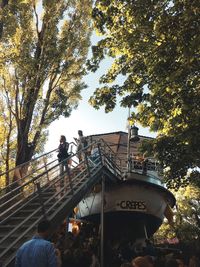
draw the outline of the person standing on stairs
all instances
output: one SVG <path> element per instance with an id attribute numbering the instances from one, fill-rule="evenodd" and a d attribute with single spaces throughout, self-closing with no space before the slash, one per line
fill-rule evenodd
<path id="1" fill-rule="evenodd" d="M 69 147 L 69 143 L 66 141 L 66 137 L 63 135 L 61 135 L 60 139 L 60 143 L 58 148 L 58 152 L 59 152 L 57 156 L 60 164 L 60 168 L 61 184 L 61 189 L 64 186 L 66 186 L 66 181 L 64 175 L 65 171 L 66 172 L 69 178 L 70 186 L 71 186 L 70 172 L 68 164 L 68 159 L 67 159 L 69 156 L 68 151 Z M 64 181 L 64 185 L 63 183 Z"/>
<path id="2" fill-rule="evenodd" d="M 78 138 L 74 138 L 77 144 L 77 154 L 79 161 L 79 163 L 84 160 L 84 152 L 86 152 L 86 148 L 88 145 L 87 139 L 86 138 L 83 134 L 83 131 L 82 130 L 78 130 Z"/>
<path id="3" fill-rule="evenodd" d="M 60 139 L 60 143 L 58 149 L 58 153 L 57 158 L 58 156 L 58 160 L 61 164 L 60 165 L 60 173 L 62 174 L 63 172 L 68 170 L 68 161 L 66 160 L 69 156 L 68 151 L 69 147 L 69 143 L 66 141 L 66 137 L 63 135 L 61 135 Z"/>
<path id="4" fill-rule="evenodd" d="M 17 252 L 15 260 L 15 267 L 59 267 L 61 266 L 61 262 L 58 251 L 56 250 L 54 244 L 47 240 L 51 232 L 51 224 L 48 220 L 44 220 L 39 223 L 37 229 L 37 234 L 30 240 L 26 242 L 21 246 Z"/>

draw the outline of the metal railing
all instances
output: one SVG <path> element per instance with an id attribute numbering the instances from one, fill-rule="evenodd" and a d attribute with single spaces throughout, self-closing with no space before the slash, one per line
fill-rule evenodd
<path id="1" fill-rule="evenodd" d="M 44 161 L 44 157 L 51 154 L 56 151 L 56 149 L 39 157 L 31 162 L 34 163 L 35 169 L 31 168 L 30 161 L 27 163 L 31 169 L 27 169 L 27 172 L 25 176 L 20 178 L 16 181 L 12 183 L 8 186 L 1 190 L 0 201 L 0 218 L 5 215 L 5 212 L 9 213 L 10 212 L 27 198 L 36 192 L 38 192 L 38 183 L 41 188 L 50 183 L 59 177 L 60 173 L 60 167 L 63 163 L 59 163 L 56 158 L 50 161 L 51 157 L 47 157 L 49 161 Z M 86 167 L 88 172 L 90 174 L 96 164 L 95 161 L 92 167 L 92 157 L 88 154 L 88 150 L 94 145 L 98 146 L 99 151 L 99 155 L 102 159 L 104 164 L 116 175 L 121 176 L 121 160 L 116 156 L 112 150 L 103 140 L 99 140 L 92 143 L 82 151 L 78 151 L 77 153 L 84 153 L 85 155 L 84 161 L 79 163 L 77 161 L 77 154 L 72 153 L 67 159 L 68 163 L 69 170 L 71 173 L 75 172 L 76 168 L 80 170 Z M 41 158 L 44 163 L 42 166 L 41 162 Z M 19 167 L 28 166 L 24 164 Z M 16 170 L 19 166 L 17 168 L 11 170 L 11 172 Z"/>
<path id="2" fill-rule="evenodd" d="M 46 217 L 51 218 L 56 217 L 57 212 L 63 207 L 64 203 L 71 200 L 71 198 L 76 196 L 82 187 L 87 189 L 87 182 L 93 177 L 94 181 L 96 180 L 97 174 L 102 168 L 104 166 L 117 177 L 121 180 L 121 160 L 114 154 L 112 150 L 103 140 L 99 140 L 92 143 L 80 152 L 84 154 L 84 159 L 78 163 L 76 153 L 70 155 L 67 159 L 69 170 L 70 172 L 60 173 L 60 167 L 61 163 L 54 159 L 46 164 L 45 163 L 45 168 L 39 167 L 33 172 L 28 173 L 23 178 L 23 183 L 12 188 L 10 187 L 10 191 L 4 193 L 0 198 L 1 205 L 0 222 L 0 230 L 12 224 L 10 230 L 0 237 L 1 250 L 0 248 L 0 259 L 6 259 L 6 263 L 12 260 L 14 256 L 12 249 L 18 247 L 20 243 L 24 242 L 27 234 L 33 233 L 34 229 L 41 218 Z M 15 224 L 15 218 L 20 212 L 30 208 L 34 208 L 26 216 L 22 217 L 19 223 Z M 93 145 L 98 146 L 98 155 L 95 159 L 88 153 Z M 13 238 L 14 233 L 19 233 L 17 237 Z M 9 244 L 3 245 L 9 239 Z M 1 246 L 5 246 L 4 250 Z"/>
<path id="3" fill-rule="evenodd" d="M 2 190 L 0 197 L 0 227 L 8 226 L 21 211 L 34 207 L 29 213 L 0 238 L 0 244 L 4 244 L 5 240 L 11 240 L 4 250 L 0 250 L 0 258 L 4 258 L 8 257 L 11 260 L 14 256 L 10 254 L 11 248 L 17 248 L 18 244 L 24 242 L 26 235 L 31 233 L 35 228 L 38 222 L 44 217 L 53 218 L 57 218 L 58 211 L 63 208 L 66 203 L 77 196 L 80 192 L 80 188 L 86 188 L 85 193 L 86 193 L 89 180 L 93 179 L 95 185 L 96 178 L 98 174 L 104 167 L 118 179 L 123 179 L 125 171 L 127 171 L 125 159 L 116 154 L 104 140 L 100 139 L 91 143 L 85 148 L 75 153 L 71 153 L 67 159 L 68 165 L 68 169 L 65 173 L 60 173 L 63 162 L 58 162 L 55 153 L 57 148 L 29 162 L 16 167 L 27 168 L 26 174 L 17 181 Z M 132 160 L 132 171 L 143 172 L 143 166 L 141 161 Z M 157 171 L 156 163 L 149 160 L 146 166 L 146 172 Z M 98 148 L 98 152 L 95 156 L 91 154 L 91 150 L 94 146 Z M 82 161 L 78 162 L 77 154 L 83 153 Z M 16 239 L 12 239 L 14 233 L 19 233 Z M 11 176 L 16 169 L 14 168 L 9 173 Z M 25 225 L 25 229 L 21 230 Z M 74 143 L 69 143 L 74 145 Z"/>
<path id="4" fill-rule="evenodd" d="M 150 176 L 155 179 L 160 180 L 162 180 L 163 172 L 158 161 L 155 160 L 155 158 L 148 158 L 138 157 L 134 155 L 131 155 L 129 161 L 128 163 L 127 156 L 126 158 L 125 155 L 127 154 L 121 153 L 123 154 L 118 154 L 118 156 L 121 160 L 121 172 L 124 173 L 124 174 L 128 172 L 128 164 L 129 164 L 129 172 L 142 174 L 145 175 Z"/>
<path id="5" fill-rule="evenodd" d="M 58 150 L 58 148 L 55 149 L 50 151 L 37 157 L 32 159 L 29 161 L 19 165 L 5 172 L 1 173 L 0 174 L 0 179 L 5 179 L 6 175 L 8 177 L 9 181 L 12 181 L 8 185 L 0 189 L 0 196 L 12 190 L 12 189 L 22 185 L 27 182 L 27 179 L 29 179 L 37 174 L 39 175 L 39 174 L 44 172 L 44 170 L 47 170 L 57 164 L 57 158 L 56 153 Z M 71 147 L 77 145 L 73 142 L 72 142 L 68 145 Z M 48 177 L 48 172 L 47 175 Z"/>

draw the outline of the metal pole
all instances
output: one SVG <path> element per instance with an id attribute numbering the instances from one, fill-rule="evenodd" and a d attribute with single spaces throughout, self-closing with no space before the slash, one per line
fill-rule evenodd
<path id="1" fill-rule="evenodd" d="M 46 160 L 48 159 L 44 158 L 43 159 L 45 170 L 47 177 L 47 181 L 49 182 L 50 181 L 49 176 L 48 167 L 47 169 L 47 164 Z"/>
<path id="2" fill-rule="evenodd" d="M 42 214 L 45 220 L 46 218 L 47 220 L 46 210 L 45 209 L 44 202 L 42 198 L 42 194 L 40 184 L 38 181 L 36 184 L 38 193 L 40 206 L 41 206 Z"/>
<path id="3" fill-rule="evenodd" d="M 105 178 L 103 175 L 102 180 L 102 184 L 101 199 L 101 267 L 104 267 L 104 202 L 105 186 Z"/>
<path id="4" fill-rule="evenodd" d="M 145 223 L 144 224 L 144 229 L 145 239 L 148 239 L 147 231 Z"/>
<path id="5" fill-rule="evenodd" d="M 102 154 L 101 151 L 102 145 L 98 142 L 97 144 L 99 156 L 101 164 L 103 164 Z M 105 149 L 104 150 L 105 152 Z"/>
<path id="6" fill-rule="evenodd" d="M 88 178 L 90 178 L 91 174 L 90 169 L 88 158 L 86 153 L 84 150 L 83 154 L 84 152 L 84 160 L 87 170 L 88 174 Z"/>
<path id="7" fill-rule="evenodd" d="M 130 125 L 129 121 L 130 115 L 130 108 L 129 106 L 128 121 L 128 132 L 127 147 L 127 171 L 130 172 L 131 170 L 131 165 L 130 150 Z"/>
<path id="8" fill-rule="evenodd" d="M 66 216 L 66 225 L 65 234 L 68 233 L 69 229 L 69 222 L 70 224 L 69 216 Z"/>

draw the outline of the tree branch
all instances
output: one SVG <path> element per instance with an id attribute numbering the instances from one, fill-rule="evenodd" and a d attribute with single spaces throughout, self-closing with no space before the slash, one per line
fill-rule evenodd
<path id="1" fill-rule="evenodd" d="M 35 1 L 33 0 L 33 7 L 36 20 L 36 29 L 38 37 L 39 39 L 39 20 L 38 15 L 36 9 Z"/>
<path id="2" fill-rule="evenodd" d="M 0 20 L 0 40 L 2 38 L 3 34 L 3 24 L 4 26 L 3 15 Z M 2 0 L 0 7 L 1 13 L 3 13 L 3 9 L 4 9 L 6 5 L 8 5 L 9 0 Z"/>

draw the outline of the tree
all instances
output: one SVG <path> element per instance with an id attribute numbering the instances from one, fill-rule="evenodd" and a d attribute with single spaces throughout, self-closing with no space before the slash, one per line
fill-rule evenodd
<path id="1" fill-rule="evenodd" d="M 61 116 L 67 117 L 76 106 L 81 98 L 80 91 L 87 86 L 80 80 L 85 73 L 84 65 L 87 55 L 90 42 L 90 34 L 91 30 L 90 23 L 91 7 L 92 1 L 84 0 L 80 1 L 70 0 L 69 1 L 63 0 L 59 1 L 47 0 L 40 1 L 34 0 L 10 0 L 4 8 L 3 17 L 3 33 L 0 45 L 0 86 L 1 100 L 8 109 L 2 110 L 6 118 L 5 110 L 9 111 L 11 117 L 16 130 L 17 147 L 16 158 L 16 166 L 30 160 L 35 152 L 40 139 L 49 125 Z"/>
<path id="2" fill-rule="evenodd" d="M 0 6 L 0 40 L 2 37 L 3 33 L 3 29 L 4 23 L 3 19 L 4 15 L 3 17 L 4 8 L 7 6 L 5 5 L 8 5 L 9 0 L 2 0 Z"/>
<path id="3" fill-rule="evenodd" d="M 152 146 L 155 154 L 162 164 L 165 170 L 165 175 L 168 179 L 168 183 L 172 182 L 178 187 L 189 170 L 200 166 L 200 148 L 199 144 L 200 136 L 199 126 L 200 118 L 200 47 L 200 9 L 198 0 L 152 0 L 121 1 L 117 0 L 96 0 L 92 15 L 95 28 L 98 34 L 102 35 L 102 39 L 92 48 L 93 56 L 88 63 L 90 71 L 96 71 L 101 61 L 107 56 L 112 57 L 114 61 L 111 67 L 100 79 L 101 87 L 96 89 L 95 94 L 90 98 L 90 102 L 96 109 L 105 104 L 105 112 L 113 111 L 118 94 L 121 98 L 121 106 L 126 107 L 134 107 L 136 111 L 132 112 L 132 121 L 138 121 L 143 127 L 149 127 L 151 131 L 156 131 L 159 135 L 153 142 Z M 125 78 L 122 85 L 115 84 L 116 78 L 121 75 Z"/>
<path id="4" fill-rule="evenodd" d="M 156 233 L 154 237 L 159 240 L 163 240 L 163 239 L 167 238 L 171 239 L 172 238 L 178 237 L 179 240 L 183 242 L 187 242 L 195 240 L 199 240 L 200 236 L 200 207 L 199 209 L 200 201 L 200 191 L 199 187 L 192 185 L 185 187 L 179 188 L 178 192 L 173 192 L 176 198 L 177 202 L 177 207 L 178 207 L 174 213 L 174 222 L 173 227 L 171 226 L 165 221 Z M 191 198 L 192 195 L 192 200 Z"/>
<path id="5" fill-rule="evenodd" d="M 1 131 L 0 136 L 0 145 L 1 151 L 0 156 L 1 168 L 0 173 L 1 173 L 5 172 L 13 167 L 14 167 L 14 156 L 13 158 L 14 153 L 13 153 L 16 148 L 16 141 L 14 140 L 16 137 L 16 125 L 14 121 L 14 117 L 11 111 L 12 101 L 11 103 L 6 94 L 5 95 L 1 94 L 0 97 L 0 104 L 1 108 L 0 119 L 0 127 Z M 1 179 L 0 188 L 6 186 L 10 183 L 9 173 L 5 173 L 5 177 L 1 177 Z"/>

